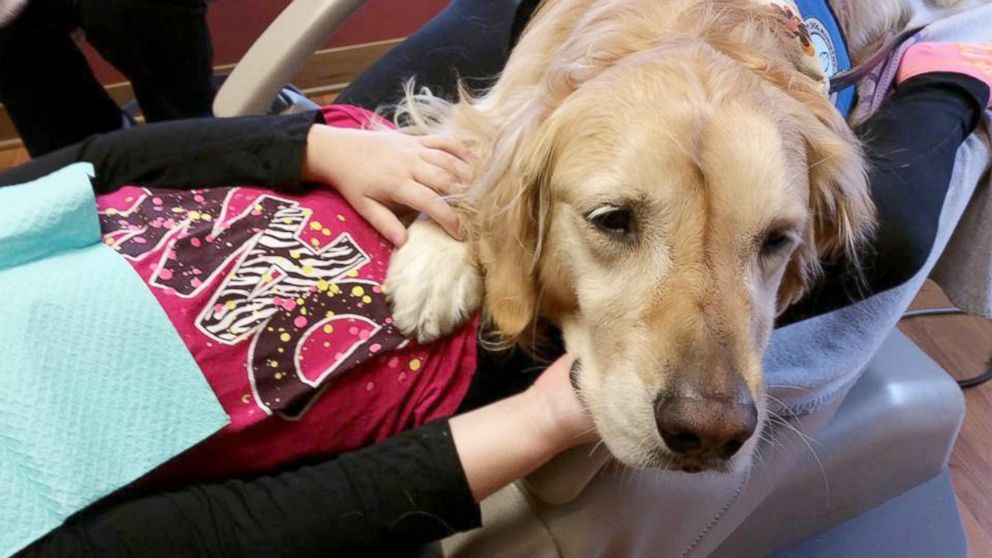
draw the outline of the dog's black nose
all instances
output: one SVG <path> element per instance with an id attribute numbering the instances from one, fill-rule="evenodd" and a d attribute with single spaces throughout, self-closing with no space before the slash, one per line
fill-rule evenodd
<path id="1" fill-rule="evenodd" d="M 754 432 L 757 425 L 757 411 L 752 399 L 746 390 L 734 398 L 694 398 L 660 394 L 655 403 L 655 414 L 657 427 L 665 443 L 671 451 L 688 457 L 728 459 L 735 455 Z"/>

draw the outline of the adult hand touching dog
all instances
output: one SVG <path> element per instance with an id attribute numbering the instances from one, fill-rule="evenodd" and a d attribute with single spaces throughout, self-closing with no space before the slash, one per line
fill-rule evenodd
<path id="1" fill-rule="evenodd" d="M 508 484 L 529 474 L 558 454 L 574 446 L 594 442 L 598 439 L 591 416 L 569 380 L 569 372 L 573 361 L 567 354 L 551 364 L 532 386 L 522 393 L 451 419 L 450 426 L 456 449 L 474 498 L 479 501 Z"/>
<path id="2" fill-rule="evenodd" d="M 351 205 L 382 235 L 398 246 L 406 241 L 406 228 L 398 217 L 406 208 L 425 214 L 439 224 L 453 237 L 460 240 L 462 236 L 457 214 L 444 198 L 461 194 L 471 178 L 470 154 L 464 146 L 455 140 L 439 136 L 412 136 L 389 130 L 363 130 L 336 128 L 324 125 L 314 125 L 309 131 L 301 176 L 305 181 L 332 184 Z"/>
<path id="3" fill-rule="evenodd" d="M 535 401 L 534 410 L 545 415 L 537 423 L 543 426 L 550 445 L 561 451 L 577 445 L 595 442 L 599 439 L 590 414 L 570 380 L 570 373 L 575 361 L 568 354 L 558 359 L 543 372 L 526 393 Z"/>

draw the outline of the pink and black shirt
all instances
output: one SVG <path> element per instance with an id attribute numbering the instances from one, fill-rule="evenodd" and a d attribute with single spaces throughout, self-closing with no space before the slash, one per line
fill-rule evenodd
<path id="1" fill-rule="evenodd" d="M 330 187 L 287 193 L 249 186 L 180 190 L 127 186 L 97 197 L 104 241 L 128 260 L 160 302 L 230 417 L 230 426 L 161 469 L 157 476 L 187 481 L 220 478 L 265 471 L 305 459 L 354 450 L 453 413 L 466 393 L 476 365 L 475 326 L 470 324 L 454 335 L 425 347 L 409 342 L 395 329 L 383 288 L 391 246 Z M 324 109 L 324 118 L 330 125 L 358 128 L 375 116 L 358 108 L 338 106 Z"/>

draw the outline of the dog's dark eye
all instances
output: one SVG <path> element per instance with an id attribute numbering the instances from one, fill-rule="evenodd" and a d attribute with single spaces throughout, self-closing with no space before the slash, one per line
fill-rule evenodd
<path id="1" fill-rule="evenodd" d="M 602 231 L 617 236 L 624 236 L 630 234 L 633 230 L 633 216 L 632 211 L 628 208 L 607 205 L 595 209 L 586 216 L 587 220 Z"/>
<path id="2" fill-rule="evenodd" d="M 767 234 L 763 241 L 761 252 L 764 257 L 777 255 L 792 245 L 793 241 L 792 237 L 789 233 L 781 231 L 774 231 Z"/>

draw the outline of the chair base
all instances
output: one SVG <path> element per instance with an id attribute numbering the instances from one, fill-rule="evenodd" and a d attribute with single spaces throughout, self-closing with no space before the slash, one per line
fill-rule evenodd
<path id="1" fill-rule="evenodd" d="M 834 558 L 840 556 L 871 556 L 875 558 L 924 558 L 938 556 L 949 558 L 966 558 L 968 547 L 965 533 L 957 505 L 949 471 L 946 469 L 936 477 L 875 508 L 861 514 L 829 530 L 813 536 L 789 548 L 772 554 L 772 558 Z"/>

